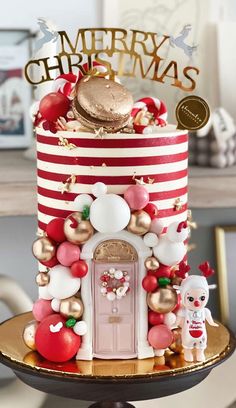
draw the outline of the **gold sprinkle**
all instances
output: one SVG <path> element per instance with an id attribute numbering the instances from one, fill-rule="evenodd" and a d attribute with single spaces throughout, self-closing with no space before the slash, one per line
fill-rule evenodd
<path id="1" fill-rule="evenodd" d="M 92 165 L 89 167 L 92 169 L 94 169 L 94 166 Z"/>
<path id="2" fill-rule="evenodd" d="M 153 184 L 155 180 L 156 179 L 148 177 L 148 184 Z"/>
<path id="3" fill-rule="evenodd" d="M 109 86 L 107 83 L 106 88 L 110 88 L 110 84 Z"/>
<path id="4" fill-rule="evenodd" d="M 106 133 L 103 127 L 98 128 L 100 129 L 94 129 L 95 134 L 95 138 L 99 138 L 103 139 L 103 137 L 104 137 Z"/>
<path id="5" fill-rule="evenodd" d="M 60 190 L 62 195 L 63 194 L 70 191 L 71 189 L 71 185 L 74 185 L 76 182 L 76 177 L 75 175 L 71 175 L 70 177 L 65 180 L 65 182 L 62 182 L 61 186 L 59 188 L 59 192 Z"/>
<path id="6" fill-rule="evenodd" d="M 183 202 L 179 199 L 181 198 L 177 198 L 174 203 L 174 209 L 175 211 L 179 211 L 182 210 L 183 206 Z"/>
<path id="7" fill-rule="evenodd" d="M 75 147 L 76 149 L 76 145 L 72 143 L 69 143 L 68 139 L 65 138 L 61 136 L 59 138 L 58 145 L 61 146 L 62 146 L 70 150 L 74 149 Z"/>

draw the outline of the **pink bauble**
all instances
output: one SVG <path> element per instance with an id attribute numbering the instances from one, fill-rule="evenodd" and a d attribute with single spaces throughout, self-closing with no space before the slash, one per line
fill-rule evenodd
<path id="1" fill-rule="evenodd" d="M 61 265 L 66 266 L 70 266 L 75 262 L 79 260 L 80 256 L 80 249 L 78 245 L 73 244 L 69 242 L 64 242 L 58 247 L 57 254 L 57 258 Z"/>
<path id="2" fill-rule="evenodd" d="M 46 317 L 49 315 L 53 314 L 53 310 L 51 307 L 51 300 L 39 299 L 34 303 L 32 311 L 35 320 L 40 321 L 41 321 Z"/>
<path id="3" fill-rule="evenodd" d="M 132 210 L 140 210 L 144 208 L 149 202 L 149 194 L 147 190 L 144 186 L 140 185 L 135 185 L 128 187 L 128 188 L 124 193 L 124 198 Z"/>
<path id="4" fill-rule="evenodd" d="M 170 346 L 173 341 L 173 336 L 172 332 L 166 325 L 162 324 L 154 326 L 149 330 L 148 335 L 148 341 L 153 348 L 156 349 L 165 349 Z"/>
<path id="5" fill-rule="evenodd" d="M 158 235 L 162 233 L 164 228 L 164 224 L 162 220 L 157 218 L 153 218 L 155 219 L 152 219 L 150 228 L 150 232 L 156 233 Z"/>

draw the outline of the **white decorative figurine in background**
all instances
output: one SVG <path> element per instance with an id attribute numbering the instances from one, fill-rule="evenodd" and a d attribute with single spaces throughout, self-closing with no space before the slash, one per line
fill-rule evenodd
<path id="1" fill-rule="evenodd" d="M 211 326 L 219 326 L 214 322 L 209 309 L 205 307 L 209 298 L 209 289 L 215 287 L 215 285 L 208 285 L 206 277 L 210 276 L 215 272 L 210 267 L 207 261 L 198 267 L 202 272 L 203 276 L 192 275 L 187 277 L 182 281 L 180 286 L 174 286 L 180 292 L 182 304 L 182 308 L 178 311 L 176 324 L 182 328 L 182 344 L 184 352 L 184 359 L 189 362 L 194 361 L 193 350 L 196 349 L 196 361 L 205 361 L 205 350 L 207 346 L 207 334 L 205 322 L 207 321 Z"/>

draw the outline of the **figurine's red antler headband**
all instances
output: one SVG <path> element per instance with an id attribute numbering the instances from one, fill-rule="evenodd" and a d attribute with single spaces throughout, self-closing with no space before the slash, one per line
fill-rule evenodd
<path id="1" fill-rule="evenodd" d="M 209 262 L 205 261 L 205 262 L 199 265 L 198 267 L 204 277 L 207 278 L 211 276 L 215 273 L 214 269 L 211 268 Z"/>
<path id="2" fill-rule="evenodd" d="M 187 275 L 190 270 L 191 269 L 189 265 L 187 265 L 183 260 L 179 265 L 179 269 L 175 271 L 176 276 L 181 277 L 179 278 L 185 279 Z"/>

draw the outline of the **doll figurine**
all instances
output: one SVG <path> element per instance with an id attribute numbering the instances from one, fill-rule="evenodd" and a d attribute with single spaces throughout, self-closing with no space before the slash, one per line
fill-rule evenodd
<path id="1" fill-rule="evenodd" d="M 210 310 L 205 307 L 209 298 L 209 289 L 215 287 L 215 285 L 209 285 L 206 278 L 210 276 L 214 273 L 214 270 L 210 268 L 209 263 L 206 262 L 199 266 L 203 276 L 191 275 L 182 280 L 181 285 L 175 287 L 180 293 L 181 296 L 182 308 L 178 311 L 176 325 L 182 328 L 182 344 L 184 352 L 184 357 L 185 361 L 192 362 L 194 359 L 193 354 L 193 350 L 196 349 L 196 360 L 200 362 L 205 360 L 205 354 L 204 352 L 207 346 L 207 333 L 205 324 L 206 320 L 211 326 L 218 326 L 213 319 Z"/>

